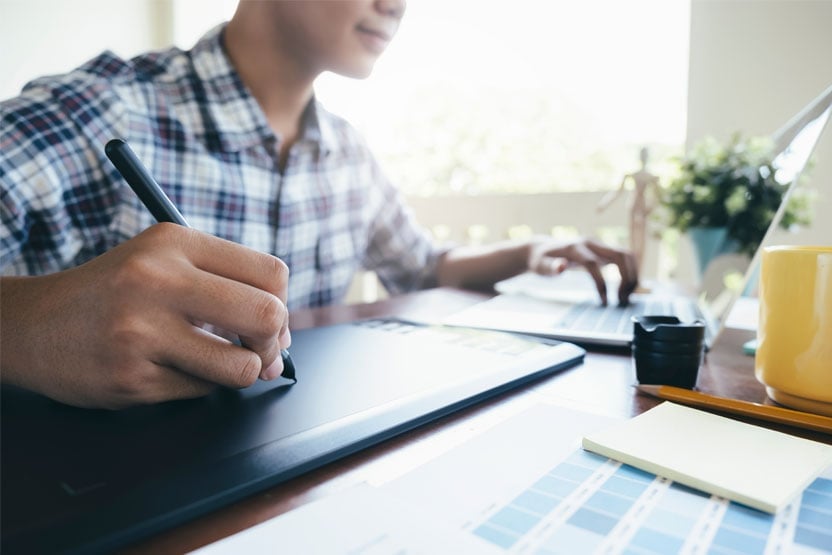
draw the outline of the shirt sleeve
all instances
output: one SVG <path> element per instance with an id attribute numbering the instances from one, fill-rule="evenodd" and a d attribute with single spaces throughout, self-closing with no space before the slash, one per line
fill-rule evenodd
<path id="1" fill-rule="evenodd" d="M 0 215 L 0 274 L 39 274 L 61 266 L 60 259 L 73 249 L 71 235 L 66 231 L 71 227 L 64 205 L 65 200 L 61 184 L 66 184 L 70 177 L 56 156 L 60 152 L 70 152 L 76 150 L 70 146 L 76 134 L 70 122 L 63 116 L 47 90 L 36 89 L 0 105 Z"/>
<path id="2" fill-rule="evenodd" d="M 78 265 L 112 245 L 104 238 L 116 204 L 117 194 L 102 168 L 102 154 L 92 147 L 90 135 L 110 129 L 105 113 L 111 112 L 112 97 L 103 93 L 104 87 L 80 73 L 37 80 L 26 87 L 21 95 L 0 103 L 0 275 L 37 275 L 55 272 Z"/>
<path id="3" fill-rule="evenodd" d="M 385 288 L 392 294 L 396 294 L 436 286 L 437 282 L 436 270 L 439 260 L 450 247 L 443 248 L 437 245 L 427 231 L 417 221 L 412 211 L 406 204 L 402 194 L 383 173 L 378 163 L 373 160 L 374 183 L 377 188 L 375 216 L 371 226 L 370 240 L 363 264 L 365 268 L 375 271 Z"/>

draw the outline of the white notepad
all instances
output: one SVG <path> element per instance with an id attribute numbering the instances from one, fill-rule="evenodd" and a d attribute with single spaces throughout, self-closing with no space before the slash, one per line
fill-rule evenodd
<path id="1" fill-rule="evenodd" d="M 694 488 L 732 500 L 769 513 L 775 513 L 791 501 L 832 462 L 832 446 L 804 439 L 668 402 L 663 403 L 629 420 L 584 437 L 581 445 L 585 449 Z"/>

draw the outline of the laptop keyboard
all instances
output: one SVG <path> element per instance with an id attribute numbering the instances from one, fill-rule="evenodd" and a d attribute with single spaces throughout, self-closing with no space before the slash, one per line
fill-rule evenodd
<path id="1" fill-rule="evenodd" d="M 664 299 L 659 298 L 640 301 L 636 301 L 624 307 L 616 305 L 601 306 L 594 302 L 576 303 L 562 318 L 558 325 L 566 328 L 609 333 L 632 333 L 632 317 L 640 315 L 672 315 L 677 316 L 683 321 L 692 321 L 701 317 L 695 303 L 687 303 L 672 299 Z"/>

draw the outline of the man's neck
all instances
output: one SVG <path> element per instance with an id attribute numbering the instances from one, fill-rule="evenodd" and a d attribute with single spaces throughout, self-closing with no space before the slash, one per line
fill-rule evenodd
<path id="1" fill-rule="evenodd" d="M 261 107 L 271 127 L 281 139 L 281 160 L 285 157 L 289 147 L 298 137 L 302 115 L 313 94 L 313 85 L 317 73 L 301 66 L 297 61 L 284 53 L 264 29 L 265 22 L 242 21 L 238 12 L 229 23 L 224 32 L 225 47 L 232 64 Z"/>

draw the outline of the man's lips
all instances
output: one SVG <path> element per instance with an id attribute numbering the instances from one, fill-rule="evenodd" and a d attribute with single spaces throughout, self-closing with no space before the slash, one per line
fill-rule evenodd
<path id="1" fill-rule="evenodd" d="M 389 42 L 392 38 L 395 32 L 394 30 L 381 29 L 369 26 L 363 25 L 358 25 L 357 30 L 363 34 L 369 35 L 386 42 Z"/>
<path id="2" fill-rule="evenodd" d="M 359 25 L 357 28 L 361 42 L 371 51 L 376 54 L 381 54 L 386 48 L 392 37 L 392 33 L 388 33 L 384 31 Z"/>

